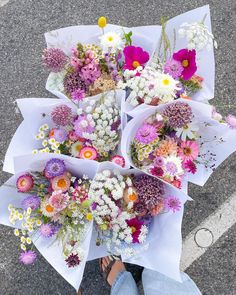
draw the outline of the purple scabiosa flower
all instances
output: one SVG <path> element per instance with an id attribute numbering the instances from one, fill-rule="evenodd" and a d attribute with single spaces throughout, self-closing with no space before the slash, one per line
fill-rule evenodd
<path id="1" fill-rule="evenodd" d="M 68 138 L 67 133 L 64 129 L 55 129 L 54 132 L 54 137 L 56 141 L 60 143 L 64 142 Z"/>
<path id="2" fill-rule="evenodd" d="M 81 260 L 79 258 L 78 254 L 72 254 L 74 253 L 70 254 L 66 260 L 65 260 L 69 268 L 78 266 L 80 264 Z"/>
<path id="3" fill-rule="evenodd" d="M 186 103 L 182 102 L 177 102 L 166 106 L 162 114 L 168 118 L 170 127 L 175 128 L 181 128 L 183 127 L 190 122 L 193 116 L 192 110 L 190 106 Z"/>
<path id="4" fill-rule="evenodd" d="M 227 125 L 228 123 L 229 128 L 234 129 L 236 129 L 236 117 L 230 114 L 230 115 L 227 116 L 226 119 L 225 118 Z"/>
<path id="5" fill-rule="evenodd" d="M 55 233 L 55 230 L 53 225 L 49 223 L 45 224 L 42 224 L 40 227 L 40 233 L 44 238 L 48 238 L 52 237 Z"/>
<path id="6" fill-rule="evenodd" d="M 65 126 L 71 123 L 73 116 L 72 109 L 66 105 L 58 105 L 52 110 L 51 114 L 51 118 L 54 123 L 59 126 Z"/>
<path id="7" fill-rule="evenodd" d="M 168 175 L 175 175 L 178 171 L 178 169 L 175 163 L 170 161 L 166 163 L 165 168 L 166 171 Z"/>
<path id="8" fill-rule="evenodd" d="M 166 200 L 165 198 L 165 206 L 167 210 L 171 210 L 174 214 L 177 210 L 178 212 L 181 208 L 181 203 L 179 199 L 173 196 L 169 196 Z"/>
<path id="9" fill-rule="evenodd" d="M 135 139 L 141 143 L 147 144 L 153 141 L 157 138 L 158 135 L 155 127 L 150 124 L 146 123 L 144 123 L 138 130 L 135 136 Z"/>
<path id="10" fill-rule="evenodd" d="M 98 204 L 95 202 L 93 202 L 90 207 L 92 211 L 96 210 Z"/>
<path id="11" fill-rule="evenodd" d="M 65 92 L 67 95 L 71 96 L 74 91 L 79 89 L 80 90 L 86 90 L 86 86 L 84 82 L 82 80 L 80 76 L 79 72 L 69 72 L 65 75 L 63 83 Z"/>
<path id="12" fill-rule="evenodd" d="M 83 132 L 88 133 L 90 134 L 94 132 L 95 128 L 96 127 L 91 126 L 91 122 L 88 120 L 87 116 L 83 114 L 84 115 L 80 115 L 74 122 L 74 127 L 75 135 L 83 138 Z"/>
<path id="13" fill-rule="evenodd" d="M 36 196 L 29 196 L 23 199 L 21 203 L 22 208 L 25 210 L 28 210 L 26 209 L 30 208 L 34 211 L 39 208 L 41 202 L 39 197 L 35 195 Z"/>
<path id="14" fill-rule="evenodd" d="M 78 102 L 84 99 L 86 95 L 85 90 L 83 89 L 78 89 L 74 90 L 71 94 L 72 99 L 77 102 Z"/>
<path id="15" fill-rule="evenodd" d="M 67 61 L 67 57 L 63 51 L 61 49 L 57 48 L 48 48 L 43 51 L 43 55 L 42 58 L 44 66 L 49 70 L 53 72 L 60 72 L 64 67 Z"/>
<path id="16" fill-rule="evenodd" d="M 36 252 L 29 250 L 27 251 L 22 252 L 19 258 L 20 262 L 26 265 L 28 265 L 34 263 L 35 259 L 36 261 L 37 256 Z"/>
<path id="17" fill-rule="evenodd" d="M 170 60 L 167 60 L 164 66 L 164 73 L 171 75 L 174 79 L 176 79 L 180 77 L 182 73 L 184 68 L 181 63 L 180 61 L 172 59 L 168 59 Z"/>
<path id="18" fill-rule="evenodd" d="M 45 172 L 45 176 L 50 179 L 50 178 L 54 178 L 54 177 L 63 175 L 66 169 L 64 161 L 56 158 L 52 158 L 54 159 L 49 160 L 46 164 L 44 172 Z"/>
<path id="19" fill-rule="evenodd" d="M 148 175 L 142 174 L 143 175 L 135 176 L 133 180 L 133 181 L 135 188 L 137 192 L 138 198 L 137 204 L 139 203 L 143 204 L 143 205 L 147 211 L 147 215 L 152 215 L 154 210 L 156 215 L 159 213 L 155 211 L 158 207 L 160 210 L 158 211 L 162 210 L 164 197 L 164 186 L 162 182 L 156 178 L 153 177 Z"/>
<path id="20" fill-rule="evenodd" d="M 90 62 L 90 63 L 86 65 L 81 68 L 80 76 L 82 80 L 86 85 L 90 85 L 101 76 L 101 72 L 98 64 L 94 62 Z"/>

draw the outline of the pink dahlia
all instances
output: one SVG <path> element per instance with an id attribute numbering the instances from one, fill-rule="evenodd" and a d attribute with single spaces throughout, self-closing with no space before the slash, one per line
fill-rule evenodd
<path id="1" fill-rule="evenodd" d="M 226 118 L 226 121 L 228 125 L 231 129 L 236 129 L 236 117 L 232 115 L 228 115 Z"/>
<path id="2" fill-rule="evenodd" d="M 67 57 L 66 55 L 61 49 L 57 48 L 48 48 L 43 51 L 43 55 L 42 58 L 44 66 L 48 68 L 48 70 L 52 71 L 53 72 L 60 72 L 64 67 L 67 61 Z"/>
<path id="3" fill-rule="evenodd" d="M 29 191 L 33 188 L 34 184 L 34 180 L 32 176 L 29 174 L 25 174 L 23 175 L 22 175 L 17 179 L 16 186 L 19 192 L 21 192 L 25 193 Z"/>
<path id="4" fill-rule="evenodd" d="M 20 262 L 26 265 L 28 265 L 34 263 L 35 259 L 36 261 L 37 256 L 36 252 L 29 250 L 27 251 L 22 252 L 19 258 Z"/>
<path id="5" fill-rule="evenodd" d="M 145 223 L 136 218 L 133 218 L 129 220 L 126 220 L 127 225 L 131 228 L 132 232 L 133 243 L 139 243 L 139 237 L 141 233 L 141 229 L 143 224 Z"/>
<path id="6" fill-rule="evenodd" d="M 71 121 L 73 117 L 72 109 L 66 105 L 58 105 L 52 110 L 51 114 L 51 118 L 54 123 L 59 126 L 65 126 L 71 123 Z"/>
<path id="7" fill-rule="evenodd" d="M 177 52 L 173 54 L 173 59 L 180 62 L 183 67 L 183 70 L 181 75 L 184 80 L 189 80 L 194 74 L 197 70 L 196 61 L 196 51 L 194 50 L 182 49 Z"/>
<path id="8" fill-rule="evenodd" d="M 191 173 L 194 174 L 196 173 L 197 169 L 196 165 L 193 161 L 189 160 L 188 160 L 184 163 L 183 167 L 186 171 Z"/>
<path id="9" fill-rule="evenodd" d="M 178 212 L 181 208 L 181 203 L 179 199 L 173 196 L 169 196 L 165 201 L 165 207 L 169 210 L 171 210 L 174 214 L 177 210 Z"/>
<path id="10" fill-rule="evenodd" d="M 154 126 L 148 123 L 144 123 L 138 130 L 135 136 L 135 139 L 141 143 L 147 144 L 155 140 L 158 136 L 156 129 Z"/>
<path id="11" fill-rule="evenodd" d="M 146 64 L 149 59 L 149 54 L 140 47 L 130 46 L 126 46 L 123 51 L 124 53 L 125 60 L 124 69 L 133 70 L 140 66 L 142 66 Z"/>
<path id="12" fill-rule="evenodd" d="M 186 140 L 188 141 L 183 141 L 180 146 L 180 148 L 178 152 L 178 156 L 185 162 L 189 160 L 193 161 L 194 160 L 198 157 L 199 153 L 199 146 L 197 142 L 196 141 Z"/>

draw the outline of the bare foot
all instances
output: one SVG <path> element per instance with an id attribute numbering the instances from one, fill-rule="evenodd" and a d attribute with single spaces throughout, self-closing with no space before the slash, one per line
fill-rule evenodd
<path id="1" fill-rule="evenodd" d="M 115 280 L 117 276 L 120 272 L 125 271 L 125 267 L 122 261 L 121 260 L 117 260 L 113 265 L 109 274 L 107 278 L 107 280 L 110 286 L 112 286 L 112 285 Z M 102 258 L 102 270 L 105 271 L 111 261 L 111 259 L 107 256 Z"/>

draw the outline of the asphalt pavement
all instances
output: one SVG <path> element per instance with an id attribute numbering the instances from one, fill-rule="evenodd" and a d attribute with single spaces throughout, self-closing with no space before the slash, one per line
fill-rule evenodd
<path id="1" fill-rule="evenodd" d="M 126 26 L 133 26 L 159 24 L 161 16 L 173 17 L 187 11 L 206 4 L 210 4 L 213 32 L 218 42 L 218 49 L 215 53 L 216 65 L 216 87 L 214 103 L 219 106 L 219 110 L 224 114 L 231 113 L 236 115 L 236 108 L 227 106 L 235 104 L 236 82 L 236 65 L 235 61 L 236 43 L 236 2 L 232 0 L 213 0 L 206 2 L 202 0 L 178 1 L 132 0 L 122 1 L 118 0 L 100 1 L 58 0 L 54 1 L 46 0 L 0 0 L 0 60 L 1 64 L 0 79 L 0 124 L 1 128 L 0 145 L 0 160 L 4 160 L 5 152 L 13 134 L 22 119 L 20 114 L 16 113 L 14 101 L 18 98 L 29 97 L 53 97 L 45 89 L 45 82 L 48 74 L 41 65 L 41 57 L 42 51 L 45 46 L 44 32 L 63 27 L 79 24 L 95 24 L 99 16 L 104 15 L 108 18 L 109 22 Z M 18 241 L 14 236 L 12 230 L 0 225 L 0 295 L 54 295 L 61 294 L 66 295 L 75 294 L 74 290 L 41 256 L 35 265 L 28 267 L 23 266 L 18 263 L 19 246 Z M 204 295 L 236 295 L 236 225 L 233 225 L 224 235 L 187 269 L 187 273 L 192 277 Z M 221 165 L 203 188 L 191 184 L 188 191 L 194 200 L 186 205 L 183 226 L 183 238 L 200 223 L 218 208 L 230 195 L 236 191 L 236 155 L 234 154 Z M 98 265 L 96 261 L 87 264 L 82 285 L 85 295 L 109 295 L 109 290 L 105 285 L 98 272 Z M 1 184 L 8 179 L 9 175 L 1 171 L 0 180 Z"/>

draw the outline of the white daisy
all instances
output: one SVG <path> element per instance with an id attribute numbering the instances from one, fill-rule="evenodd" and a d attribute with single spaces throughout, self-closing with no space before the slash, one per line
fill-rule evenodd
<path id="1" fill-rule="evenodd" d="M 190 139 L 195 139 L 196 137 L 196 133 L 199 129 L 198 125 L 196 123 L 192 122 L 190 122 L 190 123 L 181 128 L 174 129 L 176 130 L 176 136 L 181 138 L 184 142 L 187 138 Z"/>
<path id="2" fill-rule="evenodd" d="M 101 47 L 102 47 L 104 52 L 109 52 L 107 51 L 114 52 L 118 49 L 122 49 L 123 45 L 123 42 L 121 37 L 120 34 L 118 34 L 114 32 L 108 32 L 100 37 L 100 41 Z"/>

